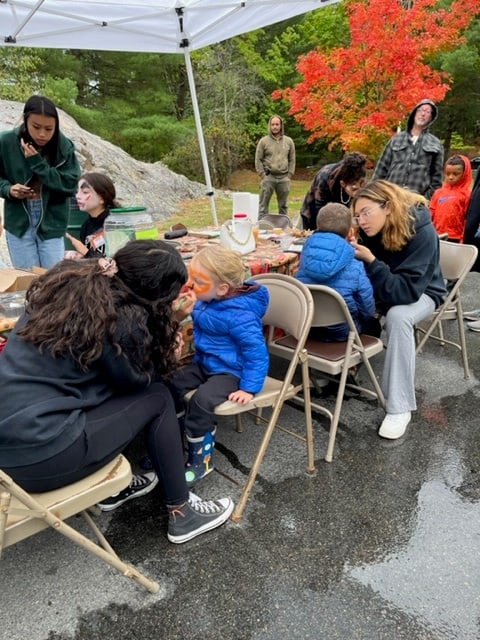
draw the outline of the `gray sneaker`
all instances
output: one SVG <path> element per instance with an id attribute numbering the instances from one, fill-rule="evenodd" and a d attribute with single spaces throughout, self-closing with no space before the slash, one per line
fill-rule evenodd
<path id="1" fill-rule="evenodd" d="M 167 536 L 170 542 L 178 544 L 186 542 L 201 534 L 213 529 L 223 524 L 230 516 L 233 510 L 234 504 L 230 498 L 224 498 L 216 500 L 205 501 L 192 494 L 189 499 L 183 506 L 175 508 L 169 511 L 168 533 Z"/>
<path id="2" fill-rule="evenodd" d="M 480 319 L 476 320 L 478 321 L 472 322 L 468 322 L 467 325 L 468 329 L 475 332 L 480 332 Z"/>
<path id="3" fill-rule="evenodd" d="M 463 315 L 464 320 L 475 321 L 480 320 L 480 309 L 475 309 L 477 310 L 468 311 L 464 312 Z"/>

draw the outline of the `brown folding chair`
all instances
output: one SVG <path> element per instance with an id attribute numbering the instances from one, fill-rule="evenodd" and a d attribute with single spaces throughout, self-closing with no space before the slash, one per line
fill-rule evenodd
<path id="1" fill-rule="evenodd" d="M 461 352 L 464 370 L 464 379 L 470 379 L 469 367 L 461 298 L 461 288 L 465 279 L 476 260 L 478 252 L 477 246 L 457 243 L 440 240 L 440 264 L 443 276 L 446 280 L 455 282 L 441 306 L 436 310 L 434 314 L 415 327 L 415 333 L 417 341 L 416 353 L 421 352 L 429 339 L 436 340 L 443 345 L 447 344 L 457 348 Z M 458 329 L 458 341 L 445 338 L 442 324 L 443 320 L 456 320 Z M 438 335 L 434 335 L 434 330 L 438 330 Z"/>
<path id="2" fill-rule="evenodd" d="M 136 569 L 121 560 L 98 528 L 87 510 L 102 500 L 125 488 L 131 480 L 132 476 L 130 465 L 124 456 L 120 455 L 96 472 L 77 482 L 59 489 L 43 493 L 32 494 L 25 491 L 9 476 L 0 469 L 0 556 L 3 549 L 29 537 L 49 527 L 70 539 L 116 569 L 125 576 L 147 588 L 149 592 L 156 593 L 159 589 L 158 583 L 146 577 Z M 80 512 L 98 541 L 93 542 L 64 521 Z"/>
<path id="3" fill-rule="evenodd" d="M 255 275 L 255 280 L 267 287 L 270 295 L 269 305 L 263 321 L 272 337 L 275 327 L 294 337 L 296 344 L 289 356 L 290 363 L 283 379 L 267 376 L 263 389 L 248 403 L 243 405 L 228 401 L 217 406 L 214 412 L 218 415 L 234 415 L 238 418 L 244 412 L 254 412 L 258 422 L 262 421 L 267 425 L 260 445 L 255 457 L 247 480 L 242 490 L 240 498 L 232 515 L 232 519 L 238 522 L 241 518 L 274 430 L 278 428 L 304 441 L 307 449 L 307 472 L 311 474 L 315 471 L 314 462 L 312 417 L 311 419 L 309 378 L 306 352 L 304 346 L 310 327 L 313 314 L 313 299 L 307 287 L 299 281 L 290 276 L 272 273 Z M 302 391 L 305 395 L 305 436 L 301 436 L 280 426 L 277 422 L 285 401 L 294 397 Z M 261 409 L 272 407 L 272 413 L 268 419 L 261 417 Z M 301 381 L 294 384 L 293 377 L 299 366 L 301 370 Z M 237 418 L 237 430 L 243 430 Z"/>
<path id="4" fill-rule="evenodd" d="M 329 441 L 325 458 L 326 462 L 332 462 L 335 441 L 345 390 L 347 386 L 376 399 L 384 409 L 386 405 L 385 399 L 375 374 L 370 363 L 370 358 L 383 351 L 384 345 L 380 338 L 358 333 L 345 300 L 337 291 L 325 285 L 307 285 L 314 298 L 314 314 L 311 327 L 324 327 L 340 323 L 348 323 L 349 333 L 347 341 L 341 342 L 326 342 L 308 338 L 305 344 L 308 356 L 308 365 L 311 370 L 319 371 L 327 376 L 340 376 L 337 393 L 333 412 L 317 402 L 310 403 L 312 407 L 330 419 Z M 351 385 L 346 382 L 350 368 L 360 364 L 363 364 L 374 390 L 358 385 Z M 273 353 L 281 357 L 289 357 L 296 345 L 295 337 L 288 335 L 274 341 L 270 348 Z M 307 401 L 307 397 L 295 399 L 302 403 Z"/>

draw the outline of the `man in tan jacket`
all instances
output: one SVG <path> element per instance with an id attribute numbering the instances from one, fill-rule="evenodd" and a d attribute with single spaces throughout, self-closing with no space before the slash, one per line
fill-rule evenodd
<path id="1" fill-rule="evenodd" d="M 259 219 L 269 212 L 269 204 L 274 191 L 277 198 L 279 214 L 288 215 L 288 196 L 290 189 L 290 180 L 293 176 L 295 171 L 295 146 L 293 140 L 284 134 L 284 124 L 282 118 L 277 115 L 272 115 L 269 121 L 269 134 L 261 138 L 257 145 L 255 159 L 255 168 L 261 180 L 259 199 Z"/>

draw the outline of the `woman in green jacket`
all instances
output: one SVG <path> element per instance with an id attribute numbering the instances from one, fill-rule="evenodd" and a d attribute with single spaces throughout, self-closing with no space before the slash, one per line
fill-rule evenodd
<path id="1" fill-rule="evenodd" d="M 30 269 L 34 266 L 49 268 L 64 257 L 64 236 L 68 223 L 70 197 L 74 195 L 80 174 L 80 168 L 72 141 L 60 132 L 58 113 L 54 103 L 45 97 L 35 95 L 29 98 L 24 107 L 22 126 L 0 134 L 0 197 L 4 198 L 4 224 L 10 257 L 14 268 Z"/>

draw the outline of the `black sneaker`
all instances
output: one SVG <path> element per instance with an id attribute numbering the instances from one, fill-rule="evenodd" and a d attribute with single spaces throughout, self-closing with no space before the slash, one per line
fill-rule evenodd
<path id="1" fill-rule="evenodd" d="M 158 483 L 158 478 L 155 472 L 150 472 L 139 475 L 134 475 L 128 487 L 121 491 L 98 503 L 97 506 L 103 511 L 110 511 L 115 509 L 124 503 L 132 499 L 146 495 L 154 489 Z"/>
<path id="2" fill-rule="evenodd" d="M 180 544 L 188 541 L 201 534 L 217 527 L 224 523 L 230 516 L 234 507 L 233 501 L 229 498 L 206 501 L 199 498 L 194 494 L 190 494 L 189 499 L 183 506 L 175 508 L 169 511 L 169 515 L 168 532 L 167 537 L 170 542 Z"/>

